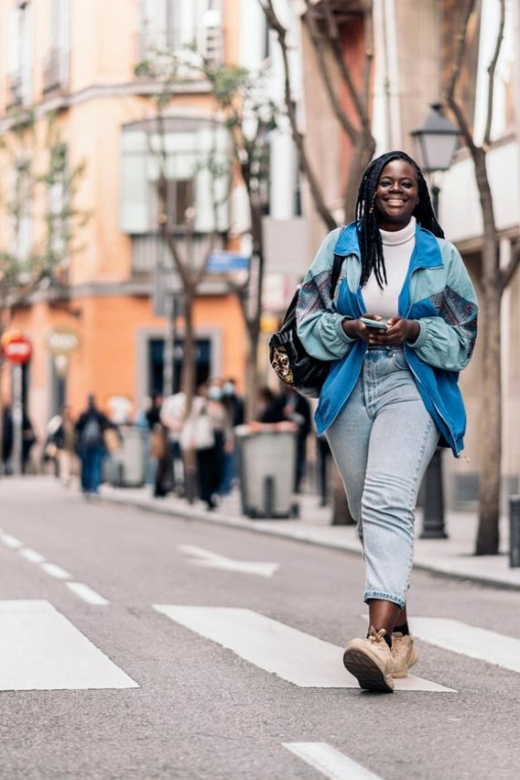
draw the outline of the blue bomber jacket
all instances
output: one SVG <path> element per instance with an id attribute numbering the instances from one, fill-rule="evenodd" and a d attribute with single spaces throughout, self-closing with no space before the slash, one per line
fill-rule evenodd
<path id="1" fill-rule="evenodd" d="M 461 257 L 456 248 L 448 241 L 438 238 L 417 224 L 415 246 L 404 283 L 398 299 L 398 312 L 403 318 L 419 320 L 420 332 L 415 342 L 404 344 L 404 355 L 424 403 L 441 433 L 440 444 L 451 448 L 456 457 L 462 452 L 466 421 L 464 404 L 458 384 L 459 373 L 469 362 L 476 339 L 478 306 L 474 289 Z M 363 340 L 348 337 L 341 326 L 344 318 L 359 318 L 366 310 L 360 285 L 361 265 L 356 222 L 334 230 L 326 237 L 306 275 L 299 294 L 297 309 L 297 332 L 307 352 L 319 359 L 332 362 L 329 374 L 321 391 L 315 417 L 317 433 L 322 435 L 335 420 L 347 402 L 360 374 L 367 346 Z M 334 253 L 344 258 L 334 298 L 330 297 L 330 277 Z"/>

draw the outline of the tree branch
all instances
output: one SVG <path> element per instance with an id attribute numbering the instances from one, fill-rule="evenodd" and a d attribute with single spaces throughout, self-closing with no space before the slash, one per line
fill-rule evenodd
<path id="1" fill-rule="evenodd" d="M 476 0 L 469 0 L 461 26 L 460 32 L 457 36 L 458 45 L 449 82 L 445 94 L 445 99 L 448 106 L 454 114 L 465 142 L 474 158 L 477 150 L 477 147 L 474 141 L 470 126 L 465 116 L 461 106 L 455 97 L 455 93 L 461 73 L 462 63 L 466 52 L 467 31 L 470 17 L 474 10 Z"/>
<path id="2" fill-rule="evenodd" d="M 343 129 L 354 144 L 357 137 L 358 131 L 348 118 L 333 88 L 331 75 L 324 54 L 324 50 L 326 46 L 333 52 L 335 62 L 340 66 L 341 74 L 353 99 L 358 114 L 362 115 L 363 109 L 358 95 L 354 87 L 349 73 L 345 66 L 342 57 L 337 58 L 337 37 L 326 37 L 319 31 L 314 14 L 314 10 L 309 0 L 305 0 L 307 12 L 304 18 L 312 40 L 324 86 L 327 93 L 334 113 Z M 329 5 L 326 5 L 327 12 L 330 13 Z"/>
<path id="3" fill-rule="evenodd" d="M 511 257 L 507 266 L 500 271 L 499 277 L 500 295 L 507 288 L 517 269 L 520 264 L 520 237 L 518 237 L 512 245 L 512 250 Z"/>
<path id="4" fill-rule="evenodd" d="M 300 166 L 307 179 L 316 208 L 328 230 L 334 229 L 337 224 L 326 204 L 322 193 L 306 152 L 303 135 L 298 128 L 294 101 L 290 83 L 289 72 L 288 49 L 286 39 L 287 31 L 278 18 L 275 11 L 271 0 L 258 0 L 270 25 L 276 32 L 281 48 L 284 67 L 284 83 L 285 101 L 293 139 L 298 151 Z"/>
<path id="5" fill-rule="evenodd" d="M 488 87 L 487 110 L 487 115 L 486 126 L 484 134 L 483 145 L 488 146 L 490 141 L 492 126 L 494 95 L 494 78 L 503 38 L 503 34 L 505 22 L 505 0 L 499 0 L 500 4 L 500 15 L 499 28 L 496 39 L 495 46 L 495 50 L 491 61 L 488 67 Z"/>

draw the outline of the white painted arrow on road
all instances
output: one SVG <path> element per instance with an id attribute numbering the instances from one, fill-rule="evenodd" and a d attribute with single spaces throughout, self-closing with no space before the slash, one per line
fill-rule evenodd
<path id="1" fill-rule="evenodd" d="M 189 562 L 201 566 L 240 573 L 251 574 L 267 577 L 271 577 L 279 567 L 278 563 L 240 561 L 228 558 L 198 547 L 189 545 L 179 545 L 178 549 L 196 559 Z"/>

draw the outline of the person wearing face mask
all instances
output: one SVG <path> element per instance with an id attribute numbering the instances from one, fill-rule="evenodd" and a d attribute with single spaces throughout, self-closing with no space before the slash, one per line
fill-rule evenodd
<path id="1" fill-rule="evenodd" d="M 201 385 L 193 401 L 191 413 L 185 422 L 181 434 L 181 446 L 183 450 L 194 448 L 196 456 L 199 498 L 206 503 L 208 510 L 212 510 L 216 508 L 224 470 L 224 457 L 226 449 L 232 447 L 232 431 L 227 412 L 222 401 L 222 392 L 221 383 L 217 380 L 210 380 L 205 384 Z"/>
<path id="2" fill-rule="evenodd" d="M 321 391 L 315 415 L 317 435 L 325 434 L 343 479 L 351 513 L 357 523 L 365 560 L 364 602 L 368 605 L 368 635 L 350 640 L 344 654 L 344 665 L 364 689 L 392 693 L 395 678 L 405 677 L 418 658 L 408 623 L 407 602 L 413 563 L 415 506 L 420 483 L 437 446 L 449 447 L 457 458 L 462 452 L 466 421 L 464 402 L 458 386 L 459 372 L 470 362 L 477 333 L 478 303 L 470 277 L 455 246 L 446 240 L 432 207 L 425 178 L 414 160 L 402 151 L 392 151 L 372 161 L 364 173 L 358 192 L 355 223 L 329 233 L 319 250 L 299 292 L 297 311 L 298 334 L 308 354 L 331 363 L 328 375 Z M 340 277 L 333 300 L 329 294 L 334 255 L 343 258 Z"/>

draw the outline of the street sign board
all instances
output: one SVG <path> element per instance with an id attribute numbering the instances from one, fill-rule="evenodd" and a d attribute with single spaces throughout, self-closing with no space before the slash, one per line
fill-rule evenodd
<path id="1" fill-rule="evenodd" d="M 8 361 L 15 364 L 22 365 L 26 363 L 30 360 L 32 353 L 32 348 L 31 343 L 23 334 L 18 331 L 7 331 L 2 337 L 1 344 L 3 354 Z"/>
<path id="2" fill-rule="evenodd" d="M 206 271 L 211 274 L 226 274 L 235 273 L 238 271 L 247 271 L 251 260 L 248 256 L 228 251 L 215 251 L 209 255 Z"/>

